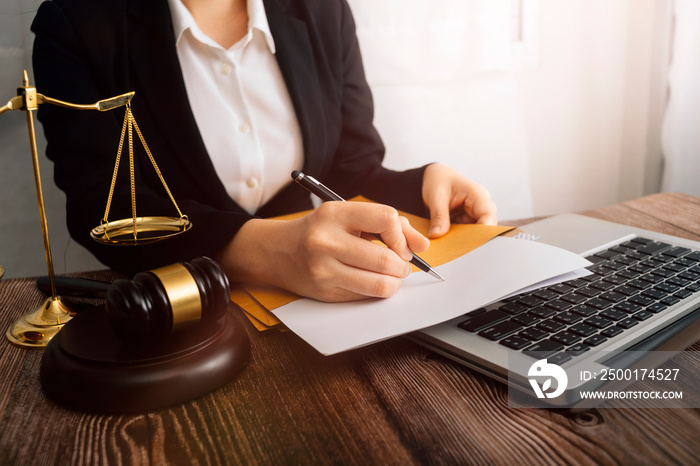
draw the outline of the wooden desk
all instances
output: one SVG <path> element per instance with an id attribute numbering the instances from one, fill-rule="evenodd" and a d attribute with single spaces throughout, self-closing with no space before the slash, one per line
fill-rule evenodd
<path id="1" fill-rule="evenodd" d="M 292 333 L 257 332 L 245 321 L 254 350 L 250 364 L 235 381 L 198 400 L 163 411 L 133 416 L 97 416 L 68 411 L 52 404 L 43 395 L 37 378 L 42 351 L 12 347 L 3 337 L 0 348 L 0 464 L 403 464 L 425 463 L 450 464 L 550 464 L 696 464 L 700 462 L 700 409 L 600 409 L 581 415 L 569 415 L 556 411 L 508 408 L 506 387 L 400 338 L 336 356 L 323 357 Z M 700 199 L 678 194 L 659 194 L 592 211 L 585 214 L 635 225 L 700 241 Z M 0 281 L 0 325 L 3 331 L 22 314 L 46 299 L 35 287 L 33 278 Z M 108 271 L 85 275 L 105 279 L 114 277 Z"/>

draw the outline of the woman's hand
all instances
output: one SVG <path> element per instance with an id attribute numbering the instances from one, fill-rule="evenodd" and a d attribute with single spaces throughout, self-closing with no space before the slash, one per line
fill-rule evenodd
<path id="1" fill-rule="evenodd" d="M 247 222 L 217 258 L 231 280 L 271 284 L 301 295 L 325 301 L 349 301 L 372 297 L 390 297 L 400 288 L 401 282 L 411 271 L 410 261 L 413 252 L 420 253 L 429 247 L 429 240 L 412 228 L 404 217 L 400 217 L 395 209 L 384 205 L 358 202 L 326 202 L 307 216 L 293 221 L 282 221 L 254 219 Z M 372 242 L 374 233 L 379 234 L 387 247 Z"/>
<path id="2" fill-rule="evenodd" d="M 424 173 L 422 189 L 422 197 L 429 209 L 431 223 L 429 233 L 429 238 L 436 238 L 446 234 L 449 230 L 451 222 L 458 223 L 477 223 L 491 225 L 497 225 L 496 204 L 491 200 L 489 192 L 481 185 L 470 180 L 455 170 L 439 163 L 428 165 Z"/>

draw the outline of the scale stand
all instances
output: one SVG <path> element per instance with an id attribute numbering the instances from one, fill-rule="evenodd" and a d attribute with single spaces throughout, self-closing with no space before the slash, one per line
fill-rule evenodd
<path id="1" fill-rule="evenodd" d="M 39 95 L 34 87 L 29 86 L 27 73 L 25 69 L 23 80 L 23 86 L 17 89 L 18 95 L 9 101 L 7 105 L 0 108 L 0 113 L 10 110 L 22 110 L 26 112 L 35 183 L 43 236 L 46 259 L 51 286 L 51 297 L 35 310 L 21 317 L 6 333 L 7 338 L 14 344 L 26 347 L 45 347 L 51 339 L 73 315 L 67 306 L 56 293 L 55 282 L 42 189 L 34 123 L 33 111 L 38 109 Z"/>
<path id="2" fill-rule="evenodd" d="M 0 108 L 0 114 L 12 110 L 22 110 L 26 112 L 29 137 L 37 196 L 47 265 L 51 291 L 51 297 L 36 309 L 26 314 L 19 319 L 7 330 L 6 335 L 10 342 L 19 346 L 43 348 L 74 315 L 70 308 L 57 294 L 40 175 L 33 111 L 37 110 L 40 104 L 47 103 L 73 109 L 107 111 L 123 106 L 127 107 L 116 163 L 105 214 L 100 225 L 93 230 L 92 235 L 94 239 L 102 243 L 136 245 L 160 240 L 188 230 L 192 226 L 187 217 L 181 213 L 150 152 L 130 110 L 130 104 L 134 91 L 87 105 L 69 103 L 40 94 L 35 87 L 29 85 L 28 75 L 25 69 L 22 87 L 17 88 L 17 96 Z M 179 217 L 137 217 L 135 206 L 135 194 L 132 128 L 135 129 L 165 189 L 178 212 Z M 118 166 L 125 134 L 128 128 L 128 137 L 131 180 L 132 219 L 114 221 L 110 222 L 107 218 L 114 188 Z"/>

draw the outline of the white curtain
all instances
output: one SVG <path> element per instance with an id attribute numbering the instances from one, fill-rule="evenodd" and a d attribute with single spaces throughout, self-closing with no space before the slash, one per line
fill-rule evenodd
<path id="1" fill-rule="evenodd" d="M 499 207 L 499 218 L 506 220 L 532 216 L 529 167 L 524 123 L 513 74 L 514 52 L 520 25 L 521 2 L 510 0 L 349 0 L 355 18 L 367 76 L 374 95 L 376 111 L 375 123 L 387 147 L 386 166 L 403 169 L 437 161 L 450 165 L 488 188 Z"/>
<path id="2" fill-rule="evenodd" d="M 662 142 L 664 159 L 664 167 L 662 190 L 681 192 L 700 197 L 700 53 L 698 49 L 700 45 L 700 2 L 696 0 L 675 0 L 673 49 L 669 75 L 669 100 L 663 126 Z"/>

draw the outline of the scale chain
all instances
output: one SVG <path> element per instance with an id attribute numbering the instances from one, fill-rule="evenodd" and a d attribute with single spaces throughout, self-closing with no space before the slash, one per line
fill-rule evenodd
<path id="1" fill-rule="evenodd" d="M 136 196 L 133 139 L 133 130 L 135 130 L 144 149 L 155 171 L 170 199 L 177 211 L 181 220 L 188 218 L 183 215 L 172 194 L 140 130 L 130 107 L 130 103 L 127 103 L 117 154 L 105 211 L 102 221 L 103 225 L 108 223 L 108 218 L 114 193 L 125 137 L 128 137 L 131 202 L 134 240 L 137 241 L 137 224 Z M 106 228 L 104 235 L 109 239 Z"/>

